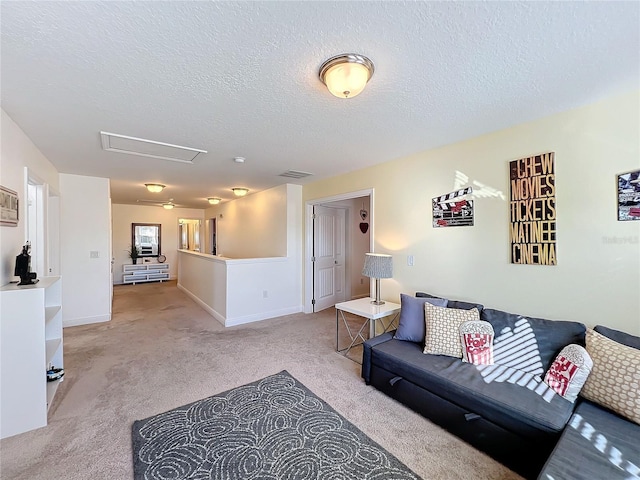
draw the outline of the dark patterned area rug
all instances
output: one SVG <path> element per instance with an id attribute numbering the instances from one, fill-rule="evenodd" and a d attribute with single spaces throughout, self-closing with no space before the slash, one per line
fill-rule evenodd
<path id="1" fill-rule="evenodd" d="M 420 479 L 392 455 L 355 427 L 284 370 L 278 374 L 134 423 L 132 431 L 133 435 L 134 474 L 136 480 L 163 479 L 286 480 L 353 480 L 357 479 L 378 480 Z"/>

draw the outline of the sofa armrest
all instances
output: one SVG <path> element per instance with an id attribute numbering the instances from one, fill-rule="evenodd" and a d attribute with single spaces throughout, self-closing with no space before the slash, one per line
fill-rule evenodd
<path id="1" fill-rule="evenodd" d="M 370 383 L 371 357 L 372 347 L 388 341 L 392 339 L 396 331 L 394 330 L 372 338 L 363 343 L 363 349 L 362 370 L 361 375 L 367 385 L 371 384 Z"/>

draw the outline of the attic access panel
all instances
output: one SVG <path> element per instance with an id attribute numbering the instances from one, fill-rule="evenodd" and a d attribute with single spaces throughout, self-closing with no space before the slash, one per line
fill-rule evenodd
<path id="1" fill-rule="evenodd" d="M 192 164 L 196 157 L 202 153 L 209 153 L 205 150 L 198 149 L 144 139 L 100 131 L 102 146 L 105 151 L 135 155 L 172 161 Z"/>

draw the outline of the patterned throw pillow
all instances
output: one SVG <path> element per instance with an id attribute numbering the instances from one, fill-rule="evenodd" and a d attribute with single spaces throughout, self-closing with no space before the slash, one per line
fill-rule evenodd
<path id="1" fill-rule="evenodd" d="M 640 350 L 618 343 L 592 330 L 586 330 L 586 349 L 593 361 L 593 368 L 580 394 L 586 399 L 600 404 L 640 425 Z"/>
<path id="2" fill-rule="evenodd" d="M 462 349 L 459 334 L 459 327 L 463 322 L 475 320 L 479 321 L 479 312 L 477 308 L 466 310 L 433 306 L 429 303 L 425 303 L 424 307 L 425 311 L 425 328 L 426 332 L 424 353 L 428 354 L 445 355 L 460 358 L 462 358 Z"/>
<path id="3" fill-rule="evenodd" d="M 464 362 L 471 363 L 475 365 L 494 365 L 493 352 L 494 331 L 492 326 L 489 322 L 481 321 L 468 321 L 461 324 L 459 328 L 460 339 L 462 348 L 462 358 Z"/>
<path id="4" fill-rule="evenodd" d="M 590 373 L 593 365 L 593 361 L 587 352 L 582 346 L 575 344 L 570 344 L 563 348 L 556 358 L 547 372 L 544 379 L 545 383 L 553 390 L 561 396 L 572 403 L 575 401 Z"/>

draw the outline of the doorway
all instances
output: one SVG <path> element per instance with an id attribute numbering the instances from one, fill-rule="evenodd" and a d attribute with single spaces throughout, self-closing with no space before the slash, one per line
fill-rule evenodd
<path id="1" fill-rule="evenodd" d="M 369 295 L 370 279 L 362 277 L 361 272 L 364 259 L 364 253 L 372 251 L 373 243 L 373 189 L 369 189 L 306 202 L 306 243 L 305 270 L 305 294 L 304 309 L 305 313 L 317 312 L 333 306 L 337 303 Z"/>
<path id="2" fill-rule="evenodd" d="M 31 247 L 31 271 L 36 272 L 39 277 L 47 275 L 45 268 L 46 236 L 45 228 L 47 224 L 45 220 L 46 216 L 45 191 L 46 186 L 43 181 L 36 176 L 25 167 L 26 188 L 27 196 L 25 231 L 25 241 L 29 243 Z"/>
<path id="3" fill-rule="evenodd" d="M 209 221 L 209 250 L 212 255 L 217 255 L 217 221 L 215 217 L 211 217 Z"/>

